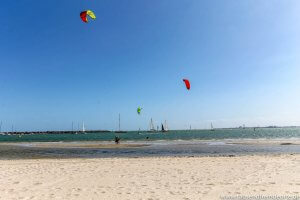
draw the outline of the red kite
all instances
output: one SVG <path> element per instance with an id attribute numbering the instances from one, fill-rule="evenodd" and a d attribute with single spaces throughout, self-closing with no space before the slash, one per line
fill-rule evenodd
<path id="1" fill-rule="evenodd" d="M 189 80 L 185 79 L 183 79 L 183 80 L 185 84 L 187 89 L 190 90 L 190 84 Z"/>

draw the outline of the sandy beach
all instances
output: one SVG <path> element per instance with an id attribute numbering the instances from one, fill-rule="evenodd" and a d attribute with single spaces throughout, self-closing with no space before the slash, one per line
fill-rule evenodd
<path id="1" fill-rule="evenodd" d="M 229 157 L 161 157 L 139 158 L 108 158 L 86 159 L 82 158 L 72 159 L 34 159 L 0 160 L 0 199 L 83 199 L 180 199 L 218 199 L 222 196 L 253 195 L 299 195 L 300 189 L 300 154 L 282 154 L 280 155 L 253 155 Z"/>

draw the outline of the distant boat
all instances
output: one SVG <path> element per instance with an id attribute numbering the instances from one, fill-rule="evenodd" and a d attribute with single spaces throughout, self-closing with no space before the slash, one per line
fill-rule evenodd
<path id="1" fill-rule="evenodd" d="M 211 124 L 211 129 L 209 130 L 214 131 L 215 130 L 212 123 Z"/>
<path id="2" fill-rule="evenodd" d="M 149 132 L 157 132 L 157 131 L 154 127 L 153 121 L 151 117 L 149 129 L 148 133 Z"/>
<path id="3" fill-rule="evenodd" d="M 165 132 L 164 126 L 165 125 L 161 124 L 161 131 L 164 132 Z"/>
<path id="4" fill-rule="evenodd" d="M 85 129 L 84 123 L 83 121 L 82 127 L 82 131 L 84 134 L 86 130 Z"/>
<path id="5" fill-rule="evenodd" d="M 120 124 L 121 119 L 120 118 L 120 113 L 119 116 L 119 130 L 114 132 L 117 133 L 127 133 L 127 131 L 121 131 L 121 125 L 120 127 L 121 122 Z"/>
<path id="6" fill-rule="evenodd" d="M 163 132 L 167 132 L 168 131 L 167 122 L 165 120 L 165 124 L 161 124 L 161 131 Z"/>

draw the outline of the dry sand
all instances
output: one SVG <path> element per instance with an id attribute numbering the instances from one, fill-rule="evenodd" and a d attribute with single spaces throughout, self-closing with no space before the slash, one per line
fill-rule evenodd
<path id="1" fill-rule="evenodd" d="M 253 195 L 300 195 L 300 155 L 259 155 L 254 156 L 220 157 L 172 157 L 150 158 L 112 158 L 90 159 L 64 159 L 0 160 L 0 199 L 36 199 L 40 200 L 49 199 L 78 199 L 83 200 L 102 199 L 127 200 L 138 199 L 207 199 L 211 200 L 218 199 L 222 196 Z"/>

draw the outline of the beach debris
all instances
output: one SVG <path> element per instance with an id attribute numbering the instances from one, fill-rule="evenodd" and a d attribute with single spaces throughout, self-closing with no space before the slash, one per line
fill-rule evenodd
<path id="1" fill-rule="evenodd" d="M 285 142 L 287 143 L 280 143 L 280 145 L 292 145 L 294 143 Z"/>
<path id="2" fill-rule="evenodd" d="M 88 16 L 93 19 L 96 19 L 96 17 L 93 11 L 89 10 L 85 10 L 87 11 L 82 11 L 80 14 L 80 16 L 83 22 L 87 23 L 88 21 Z"/>
<path id="3" fill-rule="evenodd" d="M 187 89 L 188 90 L 190 90 L 190 83 L 188 79 L 183 79 L 184 82 Z"/>
<path id="4" fill-rule="evenodd" d="M 137 112 L 140 116 L 142 108 L 139 106 L 137 109 Z"/>

